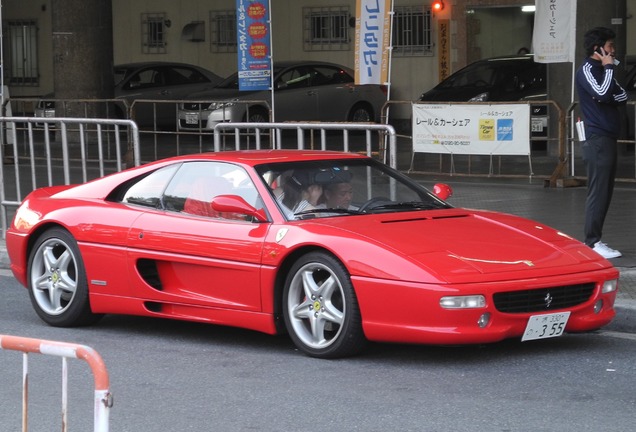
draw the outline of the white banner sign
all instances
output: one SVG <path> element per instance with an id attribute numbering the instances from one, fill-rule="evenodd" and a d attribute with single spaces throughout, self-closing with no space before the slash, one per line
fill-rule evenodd
<path id="1" fill-rule="evenodd" d="M 357 0 L 356 8 L 355 55 L 355 84 L 385 84 L 388 80 L 390 27 L 390 14 L 391 0 Z"/>
<path id="2" fill-rule="evenodd" d="M 413 104 L 412 120 L 413 152 L 476 155 L 530 155 L 530 108 L 528 104 L 504 104 L 490 105 L 464 104 L 460 105 L 438 104 Z"/>
<path id="3" fill-rule="evenodd" d="M 534 58 L 536 62 L 544 63 L 575 62 L 576 30 L 576 16 L 577 0 L 535 0 L 536 9 L 534 19 L 533 42 Z"/>

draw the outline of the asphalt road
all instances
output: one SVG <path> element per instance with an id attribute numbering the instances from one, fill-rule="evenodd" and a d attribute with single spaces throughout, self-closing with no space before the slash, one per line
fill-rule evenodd
<path id="1" fill-rule="evenodd" d="M 110 431 L 391 431 L 632 431 L 636 392 L 636 335 L 609 329 L 593 333 L 572 335 L 536 342 L 511 341 L 483 346 L 437 347 L 373 344 L 362 356 L 334 361 L 312 359 L 297 352 L 286 336 L 274 337 L 245 330 L 209 325 L 124 316 L 106 316 L 96 327 L 65 329 L 48 327 L 33 313 L 26 290 L 17 284 L 5 269 L 0 272 L 0 333 L 90 345 L 102 355 L 109 371 L 114 402 L 110 417 Z M 33 354 L 29 355 L 29 431 L 56 430 L 60 427 L 62 362 L 59 358 Z M 16 352 L 0 351 L 0 430 L 20 430 L 22 355 Z M 90 370 L 81 360 L 69 360 L 69 431 L 93 430 L 93 383 Z"/>

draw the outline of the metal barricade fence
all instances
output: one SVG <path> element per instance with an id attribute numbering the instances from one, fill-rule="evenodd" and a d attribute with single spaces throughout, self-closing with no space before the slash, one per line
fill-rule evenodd
<path id="1" fill-rule="evenodd" d="M 617 140 L 618 150 L 616 180 L 618 182 L 632 183 L 636 181 L 636 101 L 629 101 L 627 104 L 627 111 L 625 117 L 625 132 L 623 136 Z M 571 179 L 583 181 L 587 176 L 584 162 L 582 158 L 583 153 L 580 142 L 577 135 L 575 126 L 578 116 L 574 113 L 578 106 L 578 101 L 574 101 L 568 108 L 566 113 L 567 133 L 566 139 L 567 145 L 567 159 L 568 163 L 566 166 L 567 174 Z"/>
<path id="2" fill-rule="evenodd" d="M 364 153 L 370 157 L 375 155 L 393 168 L 397 168 L 397 147 L 395 130 L 392 125 L 369 123 L 340 123 L 298 122 L 264 123 L 244 123 L 218 123 L 214 129 L 214 152 L 222 151 L 225 147 L 221 139 L 225 137 L 222 132 L 228 130 L 233 131 L 234 141 L 234 149 L 239 150 L 250 144 L 244 139 L 245 133 L 241 131 L 249 130 L 254 138 L 254 145 L 257 150 L 263 148 L 263 136 L 274 137 L 271 147 L 281 149 L 283 144 L 282 131 L 287 130 L 296 131 L 296 149 L 306 149 L 305 131 L 318 131 L 320 135 L 319 144 L 319 150 L 338 150 L 348 152 L 352 151 L 352 145 L 351 132 L 365 132 Z M 341 148 L 337 148 L 338 144 L 334 145 L 335 139 L 327 139 L 327 131 L 337 131 L 342 132 Z M 378 133 L 375 149 L 372 137 L 373 132 Z M 313 133 L 312 136 L 312 147 L 313 149 Z"/>
<path id="3" fill-rule="evenodd" d="M 13 336 L 0 334 L 0 349 L 23 352 L 22 396 L 22 431 L 26 432 L 28 428 L 28 417 L 29 353 L 34 353 L 62 357 L 62 431 L 66 432 L 68 428 L 68 370 L 67 359 L 72 358 L 83 360 L 90 366 L 94 379 L 94 432 L 109 432 L 109 414 L 113 404 L 113 397 L 109 387 L 109 376 L 104 362 L 100 354 L 90 347 L 83 345 Z"/>
<path id="4" fill-rule="evenodd" d="M 130 120 L 99 119 L 91 118 L 62 118 L 0 117 L 2 161 L 0 165 L 0 202 L 2 214 L 2 234 L 4 239 L 9 217 L 8 208 L 17 208 L 28 192 L 40 187 L 85 182 L 128 167 L 140 165 L 139 132 L 136 123 Z M 36 123 L 42 126 L 36 128 Z"/>

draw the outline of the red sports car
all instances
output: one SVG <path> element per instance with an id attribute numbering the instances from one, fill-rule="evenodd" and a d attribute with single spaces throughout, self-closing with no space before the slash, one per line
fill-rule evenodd
<path id="1" fill-rule="evenodd" d="M 5 238 L 14 276 L 28 288 L 36 313 L 52 326 L 78 326 L 96 322 L 104 314 L 129 314 L 187 320 L 242 327 L 271 334 L 287 332 L 300 350 L 313 357 L 332 358 L 356 354 L 370 341 L 431 344 L 463 344 L 493 342 L 507 338 L 540 339 L 599 328 L 612 321 L 619 273 L 609 262 L 578 241 L 540 223 L 501 213 L 454 208 L 443 200 L 452 192 L 446 185 L 435 185 L 434 194 L 404 175 L 371 158 L 356 154 L 322 151 L 274 150 L 198 154 L 157 161 L 81 185 L 49 187 L 35 190 L 23 201 Z"/>

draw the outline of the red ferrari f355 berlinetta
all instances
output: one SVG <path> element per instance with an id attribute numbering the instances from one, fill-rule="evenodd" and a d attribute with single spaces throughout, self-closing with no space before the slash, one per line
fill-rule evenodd
<path id="1" fill-rule="evenodd" d="M 325 151 L 263 150 L 186 155 L 154 162 L 79 185 L 46 187 L 34 191 L 24 199 L 5 238 L 14 276 L 28 289 L 36 313 L 52 326 L 75 326 L 93 324 L 104 314 L 129 314 L 204 322 L 247 328 L 271 334 L 287 332 L 298 349 L 313 357 L 332 358 L 357 354 L 370 341 L 428 344 L 465 344 L 495 342 L 508 338 L 535 340 L 599 328 L 613 320 L 618 272 L 609 262 L 578 241 L 543 224 L 506 214 L 456 208 L 444 201 L 451 191 L 446 185 L 435 185 L 433 193 L 404 175 L 371 158 L 356 154 Z"/>

